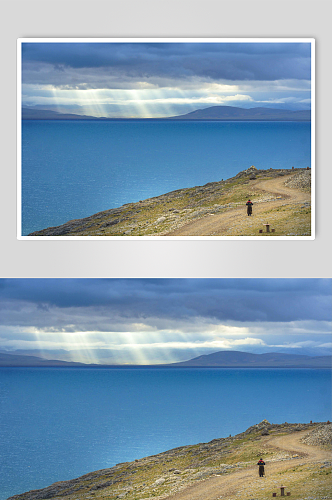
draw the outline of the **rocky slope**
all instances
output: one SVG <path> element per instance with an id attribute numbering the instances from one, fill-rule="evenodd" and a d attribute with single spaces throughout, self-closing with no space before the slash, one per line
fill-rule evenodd
<path id="1" fill-rule="evenodd" d="M 309 171 L 307 170 L 302 170 L 298 172 L 297 172 L 288 180 L 286 180 L 285 185 L 292 188 L 298 188 L 300 189 L 309 191 L 311 188 L 311 175 L 309 175 Z"/>
<path id="2" fill-rule="evenodd" d="M 311 171 L 304 169 L 259 170 L 252 166 L 230 179 L 207 183 L 206 185 L 177 190 L 162 195 L 101 212 L 82 219 L 72 220 L 62 225 L 45 229 L 31 233 L 29 236 L 159 236 L 170 234 L 189 223 L 211 215 L 223 214 L 237 206 L 244 207 L 249 196 L 257 203 L 268 203 L 275 200 L 275 196 L 254 189 L 256 179 L 266 180 L 286 176 L 289 183 L 294 178 L 294 183 L 290 187 L 310 192 Z M 304 208 L 310 225 L 310 204 Z M 290 214 L 288 218 L 294 219 L 298 216 Z"/>
<path id="3" fill-rule="evenodd" d="M 313 446 L 321 446 L 328 445 L 332 443 L 332 425 L 321 424 L 315 427 L 313 431 L 305 436 L 302 440 L 304 443 Z"/>

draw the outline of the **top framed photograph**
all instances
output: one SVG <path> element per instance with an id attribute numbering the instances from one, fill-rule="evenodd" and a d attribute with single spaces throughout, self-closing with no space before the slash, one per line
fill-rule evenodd
<path id="1" fill-rule="evenodd" d="M 315 68 L 315 40 L 302 38 L 158 39 L 39 39 L 18 39 L 17 127 L 18 131 L 17 239 L 206 239 L 261 239 L 314 239 L 315 235 Z"/>

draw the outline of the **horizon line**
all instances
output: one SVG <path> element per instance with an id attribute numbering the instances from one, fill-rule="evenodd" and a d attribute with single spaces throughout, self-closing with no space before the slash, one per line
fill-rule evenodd
<path id="1" fill-rule="evenodd" d="M 219 104 L 196 109 L 183 114 L 169 116 L 149 117 L 141 117 L 133 116 L 129 117 L 115 116 L 98 116 L 74 113 L 69 111 L 63 112 L 45 108 L 38 108 L 35 106 L 23 105 L 22 103 L 21 110 L 22 115 L 24 110 L 32 110 L 38 112 L 54 113 L 54 115 L 58 116 L 62 115 L 67 116 L 79 117 L 79 119 L 106 120 L 174 120 L 188 116 L 200 111 L 205 111 L 214 108 L 229 108 L 247 111 L 258 109 L 268 110 L 272 112 L 297 113 L 301 113 L 306 112 L 310 113 L 310 118 L 302 121 L 311 121 L 311 116 L 312 108 L 306 109 L 293 109 L 277 108 L 266 106 L 256 106 L 245 108 L 244 107 Z M 190 120 L 227 121 L 248 121 L 243 117 L 227 117 L 226 119 L 222 117 L 217 117 L 215 118 L 190 118 Z M 268 119 L 264 120 L 264 116 L 262 119 L 258 118 L 253 119 L 249 119 L 249 121 L 275 121 L 272 119 Z M 29 117 L 27 118 L 21 116 L 21 120 L 38 119 Z M 279 122 L 284 120 L 275 120 Z"/>

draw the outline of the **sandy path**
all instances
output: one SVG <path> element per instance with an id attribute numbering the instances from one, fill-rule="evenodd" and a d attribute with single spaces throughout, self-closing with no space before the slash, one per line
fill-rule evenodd
<path id="1" fill-rule="evenodd" d="M 180 228 L 165 234 L 165 236 L 220 236 L 225 235 L 227 230 L 236 223 L 241 221 L 247 217 L 245 204 L 240 208 L 230 208 L 224 213 L 204 217 L 196 221 L 191 222 L 185 225 Z M 289 188 L 284 185 L 285 181 L 292 175 L 268 180 L 259 180 L 252 183 L 250 187 L 263 194 L 282 197 L 277 200 L 255 203 L 253 209 L 253 216 L 257 216 L 267 209 L 275 209 L 285 204 L 285 199 L 287 204 L 302 203 L 310 200 L 310 193 L 304 192 L 294 188 Z"/>
<path id="2" fill-rule="evenodd" d="M 282 470 L 292 469 L 300 460 L 292 460 L 269 462 L 267 460 L 265 468 L 267 476 L 264 478 L 258 478 L 258 469 L 257 465 L 249 466 L 245 470 L 241 469 L 226 475 L 216 476 L 194 485 L 190 486 L 184 490 L 167 497 L 167 500 L 215 500 L 226 497 L 230 498 L 234 497 L 241 498 L 242 493 L 246 499 L 250 495 L 254 495 L 256 490 L 260 487 L 263 480 L 266 487 L 266 480 L 268 480 L 271 491 L 277 491 L 280 486 L 280 478 L 275 475 Z M 331 460 L 331 453 L 318 447 L 310 446 L 300 442 L 301 438 L 309 432 L 306 430 L 301 432 L 297 432 L 286 436 L 273 437 L 269 437 L 262 439 L 262 446 L 267 448 L 271 447 L 283 453 L 287 453 L 291 455 L 295 454 L 300 456 L 301 464 L 320 461 L 327 461 Z"/>

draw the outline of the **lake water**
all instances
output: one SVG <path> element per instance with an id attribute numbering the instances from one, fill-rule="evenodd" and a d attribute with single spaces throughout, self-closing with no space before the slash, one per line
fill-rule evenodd
<path id="1" fill-rule="evenodd" d="M 22 120 L 22 234 L 26 235 L 33 231 L 62 224 L 72 219 L 86 217 L 98 212 L 165 193 L 174 190 L 229 178 L 252 165 L 264 169 L 272 168 L 311 167 L 310 122 L 241 122 L 136 120 L 112 121 L 96 121 Z"/>
<path id="2" fill-rule="evenodd" d="M 0 500 L 25 491 L 44 487 L 56 481 L 70 479 L 98 469 L 110 467 L 117 463 L 141 458 L 179 446 L 199 443 L 241 432 L 266 418 L 272 423 L 322 421 L 331 419 L 331 375 L 329 370 L 279 369 L 209 369 L 187 368 L 183 369 L 141 368 L 114 369 L 100 368 L 1 368 L 0 373 L 0 435 L 1 451 L 0 474 Z"/>

